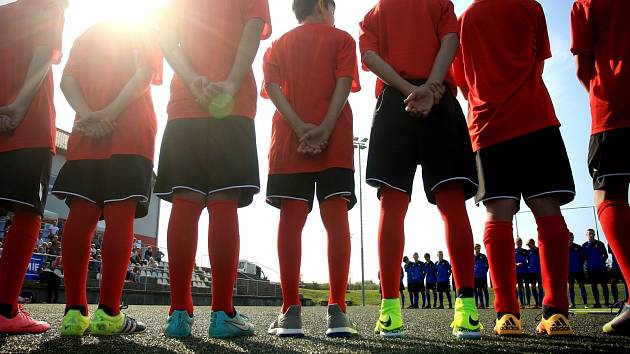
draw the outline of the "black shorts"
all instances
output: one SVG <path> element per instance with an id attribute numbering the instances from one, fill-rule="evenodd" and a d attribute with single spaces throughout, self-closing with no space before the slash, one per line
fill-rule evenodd
<path id="1" fill-rule="evenodd" d="M 408 291 L 414 293 L 424 292 L 424 284 L 420 282 L 411 282 L 413 283 L 408 283 Z"/>
<path id="2" fill-rule="evenodd" d="M 144 157 L 136 155 L 114 155 L 108 159 L 96 160 L 77 160 L 67 161 L 60 170 L 52 189 L 52 194 L 65 202 L 69 207 L 73 198 L 81 198 L 103 207 L 105 204 L 133 199 L 139 200 L 134 214 L 136 218 L 142 218 L 148 214 L 153 173 L 153 162 Z"/>
<path id="3" fill-rule="evenodd" d="M 488 288 L 488 285 L 487 278 L 474 278 L 474 287 L 477 288 Z"/>
<path id="4" fill-rule="evenodd" d="M 479 191 L 475 199 L 477 204 L 494 199 L 513 199 L 520 201 L 522 195 L 525 200 L 544 196 L 557 198 L 563 206 L 575 198 L 575 187 L 570 163 L 564 143 L 558 127 L 549 127 L 516 138 L 481 149 L 477 153 L 477 168 L 479 175 Z"/>
<path id="5" fill-rule="evenodd" d="M 440 292 L 449 292 L 451 289 L 450 285 L 450 281 L 445 281 L 447 282 L 437 282 L 437 291 Z"/>
<path id="6" fill-rule="evenodd" d="M 525 273 L 518 273 L 516 274 L 517 284 L 529 284 L 530 279 L 529 274 Z"/>
<path id="7" fill-rule="evenodd" d="M 599 270 L 597 271 L 587 271 L 588 279 L 589 283 L 592 284 L 607 284 L 608 282 L 608 271 L 606 270 Z"/>
<path id="8" fill-rule="evenodd" d="M 426 283 L 426 290 L 436 290 L 436 284 L 437 283 L 433 282 L 428 283 L 430 282 Z"/>
<path id="9" fill-rule="evenodd" d="M 343 168 L 332 168 L 321 172 L 311 173 L 281 174 L 269 175 L 267 185 L 267 203 L 279 209 L 282 199 L 286 199 L 303 200 L 309 204 L 309 210 L 311 210 L 314 202 L 315 190 L 317 194 L 317 198 L 320 204 L 328 198 L 339 196 L 345 199 L 348 203 L 349 211 L 356 204 L 357 200 L 354 192 L 355 188 L 354 171 Z"/>
<path id="10" fill-rule="evenodd" d="M 399 285 L 399 291 L 404 291 L 405 289 L 405 287 L 403 283 L 401 282 Z"/>
<path id="11" fill-rule="evenodd" d="M 573 284 L 577 282 L 579 284 L 585 284 L 586 282 L 586 277 L 584 272 L 570 272 L 569 275 L 569 281 L 568 279 L 569 284 Z"/>
<path id="12" fill-rule="evenodd" d="M 530 284 L 537 284 L 541 286 L 542 286 L 542 278 L 541 273 L 529 273 L 528 275 L 528 279 Z"/>
<path id="13" fill-rule="evenodd" d="M 465 190 L 466 199 L 473 197 L 477 190 L 477 176 L 473 152 L 465 118 L 459 103 L 448 89 L 439 104 L 435 106 L 426 118 L 413 117 L 405 111 L 404 96 L 392 87 L 387 85 L 377 101 L 370 138 L 366 177 L 366 182 L 375 187 L 388 186 L 411 196 L 414 179 L 418 164 L 422 166 L 422 175 L 426 197 L 430 203 L 436 204 L 434 192 L 437 187 L 446 182 L 460 180 Z M 417 81 L 413 83 L 421 85 L 422 81 Z"/>
<path id="14" fill-rule="evenodd" d="M 48 193 L 51 168 L 53 156 L 49 148 L 30 148 L 4 152 L 0 152 L 0 165 L 2 168 L 0 175 L 0 206 L 13 212 L 17 206 L 31 210 L 43 216 Z"/>
<path id="15" fill-rule="evenodd" d="M 621 179 L 630 180 L 630 157 L 627 155 L 630 150 L 630 128 L 622 128 L 599 133 L 591 136 L 589 146 L 588 165 L 591 176 L 593 179 L 593 186 L 594 190 L 600 190 L 604 189 L 613 181 Z"/>
<path id="16" fill-rule="evenodd" d="M 252 203 L 254 194 L 259 192 L 260 184 L 254 120 L 243 117 L 228 117 L 223 119 L 207 118 L 177 119 L 169 122 L 166 127 L 161 147 L 155 194 L 162 199 L 171 202 L 175 191 L 184 190 L 196 192 L 206 197 L 213 193 L 238 189 L 239 193 L 238 207 L 245 207 Z"/>

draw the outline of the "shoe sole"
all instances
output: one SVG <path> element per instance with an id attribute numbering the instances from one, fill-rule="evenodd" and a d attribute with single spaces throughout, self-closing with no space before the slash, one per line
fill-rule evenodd
<path id="1" fill-rule="evenodd" d="M 477 340 L 481 339 L 481 332 L 475 332 L 461 331 L 463 332 L 458 332 L 453 335 L 458 339 L 465 340 Z"/>
<path id="2" fill-rule="evenodd" d="M 0 334 L 8 334 L 12 335 L 25 334 L 39 334 L 44 333 L 50 329 L 50 327 L 43 329 L 19 330 L 1 331 L 0 332 Z"/>
<path id="3" fill-rule="evenodd" d="M 493 329 L 495 334 L 501 336 L 520 336 L 524 335 L 524 331 L 522 329 L 516 330 L 499 330 L 495 328 Z"/>
<path id="4" fill-rule="evenodd" d="M 380 337 L 385 338 L 400 338 L 404 337 L 404 332 L 400 331 L 394 332 L 388 332 L 380 331 L 379 333 Z"/>
<path id="5" fill-rule="evenodd" d="M 336 328 L 331 328 L 327 329 L 326 334 L 326 336 L 336 338 L 343 338 L 350 337 L 359 333 L 355 329 L 348 327 L 338 327 Z"/>
<path id="6" fill-rule="evenodd" d="M 271 335 L 275 335 L 279 337 L 303 337 L 304 333 L 303 329 L 299 328 L 300 329 L 293 329 L 278 328 L 274 329 L 270 329 L 267 333 Z"/>
<path id="7" fill-rule="evenodd" d="M 549 331 L 545 328 L 537 327 L 536 330 L 536 334 L 539 335 L 556 336 L 571 336 L 575 335 L 574 331 Z"/>

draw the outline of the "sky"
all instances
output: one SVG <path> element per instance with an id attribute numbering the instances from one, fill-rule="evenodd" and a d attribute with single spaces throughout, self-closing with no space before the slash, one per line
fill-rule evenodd
<path id="1" fill-rule="evenodd" d="M 565 207 L 585 209 L 568 209 L 564 212 L 569 228 L 576 234 L 576 242 L 586 242 L 585 229 L 597 226 L 592 207 L 592 186 L 586 163 L 590 125 L 590 113 L 587 94 L 577 81 L 570 46 L 570 10 L 573 2 L 568 0 L 540 0 L 547 17 L 553 56 L 546 64 L 544 78 L 552 97 L 558 117 L 562 124 L 561 131 L 568 149 L 577 189 L 576 199 Z M 264 195 L 267 178 L 267 153 L 270 142 L 272 117 L 275 110 L 271 102 L 259 97 L 256 121 L 257 139 L 262 190 L 249 207 L 239 210 L 241 242 L 241 259 L 257 262 L 271 280 L 279 280 L 276 245 L 279 211 L 265 203 Z M 66 15 L 66 24 L 64 34 L 64 61 L 53 68 L 55 79 L 58 83 L 70 49 L 75 38 L 96 21 L 113 16 L 130 17 L 145 6 L 159 4 L 165 0 L 72 0 Z M 447 259 L 443 224 L 437 209 L 428 203 L 424 195 L 419 171 L 405 224 L 406 239 L 405 255 L 429 252 L 434 260 L 438 250 L 444 250 Z M 327 282 L 328 274 L 326 248 L 326 232 L 322 225 L 316 205 L 308 219 L 302 238 L 302 281 Z M 375 189 L 363 183 L 367 150 L 362 150 L 361 156 L 363 227 L 363 244 L 366 280 L 377 280 L 378 263 L 377 252 L 377 234 L 380 209 Z M 354 133 L 358 138 L 369 137 L 373 110 L 375 103 L 374 91 L 375 77 L 371 73 L 361 72 L 362 91 L 350 95 L 349 100 L 354 113 Z M 291 0 L 269 0 L 274 33 L 270 40 L 263 41 L 253 66 L 258 85 L 262 82 L 262 55 L 271 42 L 296 26 L 297 22 L 291 10 Z M 359 22 L 377 0 L 337 0 L 336 26 L 358 39 Z M 352 249 L 350 281 L 361 281 L 361 257 L 360 202 L 349 212 Z M 167 120 L 166 107 L 169 97 L 169 85 L 173 70 L 165 63 L 164 85 L 153 88 L 153 97 L 159 125 L 156 154 L 156 166 L 162 134 Z M 67 130 L 72 128 L 74 113 L 57 87 L 55 93 L 58 127 Z M 485 210 L 469 201 L 467 205 L 476 243 L 482 244 Z M 521 238 L 536 238 L 536 225 L 526 206 L 522 205 L 516 220 Z M 204 212 L 199 227 L 197 265 L 209 266 L 207 243 L 208 215 Z M 166 233 L 171 204 L 162 202 L 158 246 L 166 248 Z M 461 14 L 473 0 L 453 0 L 457 15 Z M 359 160 L 355 152 L 357 194 L 359 198 Z M 466 103 L 460 94 L 458 98 L 466 112 Z M 546 171 L 540 171 L 542 179 Z M 0 0 L 0 4 L 11 2 Z"/>

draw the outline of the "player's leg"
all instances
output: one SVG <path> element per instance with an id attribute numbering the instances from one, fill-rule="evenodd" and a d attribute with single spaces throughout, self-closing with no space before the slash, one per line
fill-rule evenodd
<path id="1" fill-rule="evenodd" d="M 526 304 L 525 301 L 524 284 L 525 282 L 522 274 L 517 274 L 517 289 L 519 300 L 520 300 L 521 308 L 524 308 Z"/>
<path id="2" fill-rule="evenodd" d="M 601 277 L 602 281 L 601 280 L 602 290 L 602 294 L 604 298 L 604 305 L 607 307 L 611 306 L 610 305 L 610 300 L 609 302 L 610 296 L 609 297 L 608 277 L 607 270 L 605 270 L 600 273 L 602 273 Z"/>
<path id="3" fill-rule="evenodd" d="M 618 286 L 618 281 L 617 277 L 613 275 L 610 278 L 611 293 L 613 300 L 613 304 L 615 304 L 617 303 L 619 299 Z"/>
<path id="4" fill-rule="evenodd" d="M 496 334 L 522 334 L 522 328 L 520 324 L 520 311 L 518 301 L 514 290 L 516 283 L 516 268 L 514 259 L 512 218 L 517 209 L 518 200 L 510 199 L 492 199 L 485 202 L 488 219 L 485 226 L 484 243 L 490 266 L 490 275 L 493 282 L 495 296 L 494 307 L 497 314 L 497 318 L 494 330 Z"/>
<path id="5" fill-rule="evenodd" d="M 483 294 L 484 292 L 485 303 L 486 307 L 490 307 L 489 299 L 489 290 L 487 284 L 484 279 L 484 284 L 482 288 Z"/>
<path id="6" fill-rule="evenodd" d="M 351 248 L 350 241 L 350 230 L 348 220 L 348 210 L 355 203 L 348 203 L 349 195 L 343 197 L 337 193 L 337 196 L 328 197 L 320 201 L 320 212 L 323 223 L 327 231 L 328 243 L 328 260 L 330 289 L 329 302 L 327 310 L 328 318 L 327 336 L 336 337 L 348 337 L 358 333 L 346 313 L 346 293 L 348 281 Z M 318 182 L 318 187 L 320 191 L 324 190 L 325 178 L 321 178 Z M 327 195 L 333 194 L 326 191 Z M 349 172 L 347 176 L 353 176 Z"/>
<path id="7" fill-rule="evenodd" d="M 534 299 L 535 305 L 536 308 L 540 307 L 539 299 L 539 295 L 537 287 L 537 283 L 536 283 L 534 274 L 530 274 L 530 278 L 529 285 L 531 289 L 531 293 Z"/>
<path id="8" fill-rule="evenodd" d="M 578 278 L 577 278 L 579 289 L 580 287 L 580 292 L 583 303 L 584 306 L 588 305 L 586 286 L 585 287 L 586 279 L 584 274 L 582 270 L 582 272 L 580 272 Z"/>
<path id="9" fill-rule="evenodd" d="M 438 295 L 440 305 L 436 308 L 441 309 L 445 308 L 444 307 L 443 303 L 444 299 L 443 300 L 444 294 L 441 290 L 440 292 L 439 290 Z"/>
<path id="10" fill-rule="evenodd" d="M 524 274 L 524 279 L 525 297 L 525 301 L 527 306 L 530 306 L 531 304 L 532 290 L 531 290 L 529 278 L 528 274 Z"/>
<path id="11" fill-rule="evenodd" d="M 47 195 L 52 158 L 51 150 L 46 149 L 25 149 L 0 153 L 0 164 L 3 172 L 0 177 L 0 202 L 2 206 L 14 211 L 13 223 L 3 242 L 3 251 L 0 262 L 0 333 L 39 333 L 47 331 L 50 327 L 48 323 L 33 319 L 18 302 L 19 293 L 39 235 L 39 231 Z"/>
<path id="12" fill-rule="evenodd" d="M 598 278 L 599 276 L 596 271 L 589 271 L 588 273 L 589 277 L 589 281 L 591 285 L 592 294 L 594 299 L 594 307 L 597 308 L 601 308 L 600 297 L 599 288 L 598 290 L 598 285 L 600 281 Z"/>
<path id="13" fill-rule="evenodd" d="M 450 290 L 446 292 L 446 294 L 449 306 L 449 309 L 452 309 L 453 307 L 451 292 Z"/>
<path id="14" fill-rule="evenodd" d="M 82 198 L 77 197 L 71 199 L 69 216 L 64 227 L 62 241 L 62 253 L 65 291 L 66 295 L 66 306 L 61 329 L 61 335 L 83 335 L 88 329 L 90 324 L 86 291 L 87 285 L 87 277 L 92 237 L 102 212 L 101 207 L 94 203 Z"/>

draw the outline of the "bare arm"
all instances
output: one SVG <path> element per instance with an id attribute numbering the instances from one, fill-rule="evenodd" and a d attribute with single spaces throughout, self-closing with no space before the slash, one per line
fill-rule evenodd
<path id="1" fill-rule="evenodd" d="M 321 124 L 315 128 L 309 131 L 301 137 L 300 142 L 307 144 L 310 146 L 317 146 L 323 149 L 327 146 L 328 140 L 334 129 L 340 115 L 347 102 L 352 86 L 353 79 L 348 77 L 344 77 L 337 79 L 336 87 L 331 100 L 328 111 Z"/>
<path id="2" fill-rule="evenodd" d="M 200 108 L 205 111 L 209 105 L 209 101 L 204 92 L 205 87 L 209 84 L 208 78 L 204 76 L 200 76 L 187 58 L 180 45 L 180 41 L 176 31 L 167 27 L 162 30 L 160 34 L 160 44 L 164 57 L 175 72 L 183 81 L 197 102 Z"/>
<path id="3" fill-rule="evenodd" d="M 149 90 L 152 76 L 152 69 L 146 66 L 138 67 L 134 75 L 124 87 L 114 101 L 107 106 L 104 110 L 111 114 L 112 119 L 117 119 L 127 107 L 128 105 L 142 96 Z"/>
<path id="4" fill-rule="evenodd" d="M 79 84 L 75 78 L 67 75 L 63 75 L 60 86 L 63 93 L 66 99 L 70 105 L 80 117 L 84 117 L 90 114 L 92 110 L 89 106 L 86 100 L 82 90 Z"/>
<path id="5" fill-rule="evenodd" d="M 299 116 L 283 94 L 280 86 L 276 83 L 266 83 L 265 89 L 269 97 L 280 113 L 283 119 L 296 134 L 300 139 L 306 131 L 306 123 Z"/>
<path id="6" fill-rule="evenodd" d="M 221 93 L 225 93 L 232 96 L 239 92 L 242 84 L 251 71 L 251 68 L 259 48 L 261 34 L 264 28 L 264 21 L 261 19 L 251 19 L 245 26 L 240 40 L 235 59 L 230 72 L 227 77 L 223 82 L 211 84 L 207 91 L 210 96 L 214 96 Z"/>
<path id="7" fill-rule="evenodd" d="M 594 61 L 592 57 L 578 55 L 574 58 L 576 58 L 577 74 L 578 79 L 585 89 L 590 93 L 590 82 L 593 77 L 595 69 Z"/>
<path id="8" fill-rule="evenodd" d="M 32 102 L 39 91 L 41 86 L 49 71 L 52 64 L 52 51 L 51 47 L 41 46 L 36 48 L 28 68 L 25 81 L 16 98 L 12 103 L 6 106 L 0 106 L 0 117 L 4 117 L 0 122 L 0 132 L 10 131 L 16 129 L 22 121 Z"/>
<path id="9" fill-rule="evenodd" d="M 437 83 L 442 84 L 453 62 L 459 48 L 459 36 L 454 33 L 449 33 L 441 38 L 441 47 L 434 61 L 431 73 L 426 83 Z"/>
<path id="10" fill-rule="evenodd" d="M 410 83 L 402 77 L 385 61 L 375 52 L 370 50 L 365 53 L 362 58 L 363 63 L 376 75 L 387 84 L 395 88 L 406 97 L 414 91 L 415 86 Z"/>

